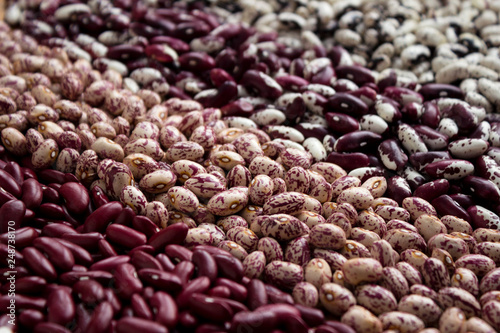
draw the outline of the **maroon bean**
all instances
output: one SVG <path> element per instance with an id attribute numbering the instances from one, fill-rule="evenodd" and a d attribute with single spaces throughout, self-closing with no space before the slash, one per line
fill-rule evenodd
<path id="1" fill-rule="evenodd" d="M 397 171 L 401 171 L 405 166 L 408 160 L 408 156 L 404 152 L 397 140 L 393 139 L 388 139 L 379 144 L 378 151 L 379 155 L 382 162 L 386 168 L 392 170 Z"/>
<path id="2" fill-rule="evenodd" d="M 323 323 L 324 321 L 324 314 L 321 310 L 305 306 L 298 304 L 294 304 L 295 308 L 299 311 L 303 320 L 311 327 L 315 327 Z"/>
<path id="3" fill-rule="evenodd" d="M 403 178 L 399 176 L 393 176 L 386 181 L 388 186 L 385 195 L 386 196 L 398 202 L 399 205 L 401 205 L 403 200 L 407 197 L 412 196 L 412 192 L 410 187 L 407 181 Z"/>
<path id="4" fill-rule="evenodd" d="M 27 309 L 23 311 L 22 311 L 19 316 L 19 323 L 24 327 L 32 330 L 37 324 L 42 322 L 45 321 L 45 317 L 43 313 L 37 310 L 31 309 Z"/>
<path id="5" fill-rule="evenodd" d="M 451 108 L 443 110 L 443 116 L 450 118 L 455 122 L 459 129 L 463 130 L 468 131 L 474 130 L 478 124 L 477 122 L 477 118 L 473 112 L 471 111 L 471 107 L 468 105 L 463 105 L 458 103 L 451 106 Z"/>
<path id="6" fill-rule="evenodd" d="M 347 325 L 337 321 L 328 320 L 330 321 L 325 321 L 324 325 L 325 324 L 335 329 L 339 332 L 344 333 L 356 333 L 356 331 L 354 329 Z"/>
<path id="7" fill-rule="evenodd" d="M 51 187 L 46 186 L 42 186 L 43 196 L 43 200 L 44 202 L 59 203 L 60 199 L 59 192 L 58 194 L 57 190 Z"/>
<path id="8" fill-rule="evenodd" d="M 57 277 L 57 273 L 54 267 L 51 263 L 40 251 L 33 247 L 28 247 L 23 249 L 22 253 L 24 257 L 24 261 L 33 272 L 49 281 L 54 281 Z"/>
<path id="9" fill-rule="evenodd" d="M 26 212 L 26 208 L 24 202 L 20 200 L 12 200 L 7 202 L 0 207 L 0 232 L 1 234 L 13 231 L 19 228 L 24 217 Z"/>
<path id="10" fill-rule="evenodd" d="M 264 283 L 257 279 L 252 279 L 247 286 L 248 290 L 248 305 L 251 310 L 254 310 L 263 305 L 266 305 L 268 302 L 268 298 Z"/>
<path id="11" fill-rule="evenodd" d="M 169 258 L 173 261 L 179 262 L 184 261 L 192 261 L 192 257 L 193 253 L 192 251 L 180 245 L 174 244 L 170 244 L 165 247 L 165 252 Z"/>
<path id="12" fill-rule="evenodd" d="M 104 291 L 103 287 L 97 282 L 93 280 L 82 280 L 77 282 L 72 286 L 72 290 L 76 297 L 77 297 L 85 304 L 91 306 L 98 304 L 105 298 Z"/>
<path id="13" fill-rule="evenodd" d="M 199 323 L 197 317 L 196 317 L 189 311 L 184 311 L 179 314 L 179 324 L 183 327 L 189 329 L 198 327 Z"/>
<path id="14" fill-rule="evenodd" d="M 0 206 L 1 206 L 7 202 L 12 200 L 16 200 L 16 197 L 11 194 L 10 193 L 5 191 L 6 190 L 1 187 L 0 188 Z"/>
<path id="15" fill-rule="evenodd" d="M 205 276 L 209 278 L 212 283 L 217 277 L 218 270 L 217 269 L 217 265 L 215 259 L 207 252 L 202 250 L 198 250 L 193 252 L 192 256 L 192 260 L 193 264 L 197 267 L 198 276 Z"/>
<path id="16" fill-rule="evenodd" d="M 47 302 L 47 318 L 48 322 L 56 323 L 61 325 L 65 325 L 69 323 L 74 319 L 75 315 L 75 305 L 72 298 L 70 293 L 60 287 L 51 292 L 48 297 Z"/>
<path id="17" fill-rule="evenodd" d="M 40 311 L 44 311 L 47 303 L 46 299 L 37 297 L 32 297 L 26 296 L 19 294 L 15 294 L 15 301 L 16 309 L 32 309 Z M 7 306 L 10 304 L 12 297 L 6 294 L 0 296 L 0 309 L 7 309 Z"/>
<path id="18" fill-rule="evenodd" d="M 294 304 L 293 298 L 290 294 L 286 293 L 271 285 L 267 284 L 265 286 L 266 290 L 270 303 L 276 304 L 283 303 L 290 304 Z"/>
<path id="19" fill-rule="evenodd" d="M 76 324 L 79 330 L 86 331 L 86 327 L 87 327 L 89 322 L 90 322 L 91 317 L 91 313 L 87 310 L 85 305 L 83 303 L 79 303 L 76 307 L 76 315 L 77 319 L 76 320 Z"/>
<path id="20" fill-rule="evenodd" d="M 135 293 L 140 293 L 143 287 L 141 280 L 137 277 L 137 273 L 134 266 L 127 263 L 117 265 L 114 273 L 114 277 L 116 293 L 122 298 L 128 300 Z"/>
<path id="21" fill-rule="evenodd" d="M 20 198 L 22 193 L 21 185 L 19 185 L 14 177 L 9 173 L 3 169 L 0 169 L 0 183 L 2 184 L 2 188 L 17 198 Z"/>
<path id="22" fill-rule="evenodd" d="M 139 332 L 160 333 L 168 333 L 168 329 L 162 325 L 153 321 L 148 320 L 134 317 L 123 317 L 117 321 L 116 326 L 116 333 L 135 333 Z"/>
<path id="23" fill-rule="evenodd" d="M 149 284 L 159 289 L 167 291 L 171 291 L 180 290 L 177 288 L 181 288 L 183 284 L 181 279 L 176 274 L 148 268 L 149 269 L 141 269 L 138 271 L 138 275 L 144 282 Z"/>
<path id="24" fill-rule="evenodd" d="M 472 196 L 460 193 L 456 193 L 454 194 L 450 194 L 450 198 L 451 198 L 454 200 L 461 206 L 465 209 L 467 209 L 471 206 L 475 204 L 473 199 Z"/>
<path id="25" fill-rule="evenodd" d="M 324 115 L 330 129 L 338 133 L 344 134 L 356 131 L 358 131 L 360 128 L 359 122 L 355 118 L 343 113 L 328 112 Z"/>
<path id="26" fill-rule="evenodd" d="M 75 263 L 80 264 L 84 266 L 88 266 L 92 264 L 93 260 L 92 256 L 90 254 L 87 250 L 80 246 L 74 243 L 67 240 L 62 239 L 58 239 L 59 242 L 63 245 L 70 250 L 75 260 Z"/>
<path id="27" fill-rule="evenodd" d="M 315 328 L 315 333 L 337 333 L 340 332 L 335 329 L 335 328 L 325 325 L 320 325 Z"/>
<path id="28" fill-rule="evenodd" d="M 32 244 L 33 240 L 37 238 L 38 234 L 37 230 L 31 227 L 24 227 L 18 229 L 14 231 L 14 235 L 15 243 L 17 249 L 21 249 Z M 0 243 L 8 244 L 9 237 L 9 233 L 4 233 L 0 235 Z"/>
<path id="29" fill-rule="evenodd" d="M 52 203 L 44 203 L 39 207 L 39 211 L 41 215 L 46 217 L 50 219 L 57 219 L 62 220 L 65 218 L 65 214 L 63 208 L 59 205 Z"/>
<path id="30" fill-rule="evenodd" d="M 90 202 L 90 198 L 87 189 L 82 185 L 78 183 L 74 182 L 65 182 L 59 190 L 59 194 L 62 196 L 68 209 L 68 211 L 74 214 L 82 214 L 87 208 Z"/>
<path id="31" fill-rule="evenodd" d="M 44 289 L 47 284 L 46 280 L 44 278 L 36 276 L 28 276 L 26 277 L 18 278 L 15 283 L 16 287 L 16 292 L 20 294 L 37 294 Z M 10 286 L 9 284 L 5 284 L 2 288 L 6 295 Z"/>
<path id="32" fill-rule="evenodd" d="M 240 85 L 241 84 L 250 91 L 255 93 L 259 96 L 264 98 L 275 99 L 282 95 L 283 91 L 280 85 L 271 78 L 265 74 L 256 70 L 247 70 L 243 75 L 240 81 Z"/>
<path id="33" fill-rule="evenodd" d="M 370 70 L 361 66 L 341 65 L 335 67 L 335 70 L 337 78 L 349 79 L 359 86 L 369 83 L 375 83 L 375 78 Z"/>
<path id="34" fill-rule="evenodd" d="M 224 278 L 217 278 L 215 282 L 215 285 L 220 286 L 225 286 L 229 288 L 231 292 L 232 299 L 237 300 L 235 301 L 241 302 L 245 301 L 247 298 L 248 292 L 246 287 L 240 284 L 228 279 Z"/>
<path id="35" fill-rule="evenodd" d="M 156 255 L 156 258 L 161 265 L 163 270 L 170 272 L 174 270 L 175 266 L 175 265 L 166 254 L 162 253 L 160 253 Z"/>
<path id="36" fill-rule="evenodd" d="M 99 239 L 98 245 L 99 253 L 103 256 L 101 257 L 106 258 L 113 257 L 118 255 L 116 251 L 112 245 L 106 240 L 105 239 L 101 239 L 100 241 Z"/>
<path id="37" fill-rule="evenodd" d="M 22 196 L 21 200 L 25 203 L 27 209 L 31 209 L 38 208 L 43 200 L 43 194 L 42 189 L 38 181 L 35 179 L 30 178 L 25 180 L 22 185 Z"/>
<path id="38" fill-rule="evenodd" d="M 214 254 L 213 257 L 216 261 L 218 270 L 221 276 L 226 277 L 236 282 L 240 282 L 244 274 L 244 269 L 243 265 L 240 260 L 232 256 L 228 256 L 227 254 Z"/>
<path id="39" fill-rule="evenodd" d="M 98 208 L 110 202 L 110 200 L 106 194 L 100 187 L 96 185 L 92 188 L 91 193 L 92 201 L 96 208 Z"/>
<path id="40" fill-rule="evenodd" d="M 88 271 L 82 272 L 76 271 L 72 271 L 64 273 L 59 277 L 59 280 L 62 284 L 71 286 L 75 284 L 77 281 L 89 279 L 94 279 L 100 283 L 106 285 L 110 283 L 113 276 L 110 272 L 94 270 L 92 271 Z"/>
<path id="41" fill-rule="evenodd" d="M 134 253 L 138 251 L 144 252 L 148 254 L 153 255 L 154 254 L 154 250 L 151 246 L 147 245 L 140 245 L 142 246 L 138 246 L 129 251 L 128 254 L 129 256 L 133 256 Z"/>
<path id="42" fill-rule="evenodd" d="M 500 201 L 500 192 L 497 186 L 491 181 L 480 177 L 474 176 L 466 176 L 462 181 L 463 188 L 472 194 L 477 200 L 490 202 L 497 203 Z"/>
<path id="43" fill-rule="evenodd" d="M 366 154 L 358 152 L 346 153 L 331 152 L 327 157 L 325 161 L 336 164 L 346 171 L 348 171 L 359 168 L 366 167 L 370 166 L 370 162 L 369 158 Z"/>
<path id="44" fill-rule="evenodd" d="M 160 231 L 160 229 L 152 220 L 145 216 L 142 216 L 138 215 L 133 218 L 132 223 L 132 227 L 140 232 L 141 232 L 148 238 L 150 238 Z"/>
<path id="45" fill-rule="evenodd" d="M 94 310 L 91 318 L 86 329 L 87 332 L 91 332 L 102 333 L 107 332 L 111 325 L 111 321 L 113 317 L 113 309 L 110 303 L 105 301 L 99 304 Z"/>
<path id="46" fill-rule="evenodd" d="M 429 83 L 424 85 L 420 88 L 418 92 L 423 96 L 426 101 L 445 97 L 452 98 L 463 99 L 464 95 L 460 88 L 457 87 L 450 84 Z"/>
<path id="47" fill-rule="evenodd" d="M 188 52 L 190 49 L 189 44 L 188 44 L 181 40 L 173 37 L 167 36 L 156 36 L 158 37 L 153 37 L 150 41 L 151 44 L 167 44 L 173 49 L 177 52 L 181 53 Z"/>
<path id="48" fill-rule="evenodd" d="M 217 286 L 209 290 L 207 294 L 211 296 L 223 298 L 229 298 L 231 294 L 230 289 L 224 286 Z"/>
<path id="49" fill-rule="evenodd" d="M 328 105 L 330 109 L 337 110 L 343 113 L 347 113 L 352 115 L 356 117 L 360 117 L 368 113 L 368 107 L 365 102 L 361 99 L 348 93 L 340 92 L 334 95 L 328 99 Z"/>
<path id="50" fill-rule="evenodd" d="M 265 312 L 263 311 L 258 311 L 250 312 L 244 311 L 246 312 L 239 312 L 232 318 L 230 332 L 236 333 L 237 332 L 252 332 L 257 329 L 260 332 L 271 332 L 277 327 L 278 323 L 278 319 L 276 314 L 270 311 Z"/>
<path id="51" fill-rule="evenodd" d="M 224 106 L 220 109 L 221 111 L 223 116 L 228 117 L 233 116 L 246 117 L 250 117 L 254 112 L 254 106 L 250 103 L 244 100 L 239 99 L 237 100 L 229 103 Z"/>
<path id="52" fill-rule="evenodd" d="M 83 232 L 88 233 L 96 231 L 102 233 L 106 230 L 107 225 L 115 220 L 123 209 L 122 203 L 118 201 L 114 201 L 100 207 L 87 217 L 83 226 Z"/>
<path id="53" fill-rule="evenodd" d="M 57 240 L 52 238 L 46 237 L 37 237 L 33 242 L 33 246 L 47 255 L 51 263 L 57 268 L 63 271 L 68 271 L 72 268 L 75 263 L 74 257 L 71 251 Z"/>
<path id="54" fill-rule="evenodd" d="M 211 282 L 209 278 L 205 276 L 201 276 L 192 280 L 188 282 L 176 298 L 177 305 L 182 309 L 189 305 L 189 301 L 191 297 L 194 293 L 205 293 L 210 287 Z"/>
<path id="55" fill-rule="evenodd" d="M 183 243 L 189 229 L 187 225 L 183 223 L 176 223 L 160 231 L 149 238 L 148 243 L 150 245 L 157 251 L 163 249 L 166 245 L 173 244 L 177 244 L 179 245 Z"/>
<path id="56" fill-rule="evenodd" d="M 117 255 L 119 256 L 110 257 L 96 262 L 90 266 L 90 270 L 100 270 L 105 271 L 112 272 L 120 265 L 128 263 L 130 261 L 130 257 L 126 255 Z"/>
<path id="57" fill-rule="evenodd" d="M 163 268 L 160 262 L 154 257 L 150 254 L 147 253 L 143 251 L 136 251 L 131 255 L 131 259 L 130 263 L 137 269 L 150 268 L 161 270 L 163 269 Z"/>
<path id="58" fill-rule="evenodd" d="M 118 224 L 113 224 L 108 226 L 106 230 L 106 235 L 107 239 L 111 241 L 128 249 L 134 248 L 138 246 L 146 244 L 147 240 L 146 236 L 142 233 L 126 226 Z"/>
<path id="59" fill-rule="evenodd" d="M 36 325 L 34 329 L 34 333 L 71 333 L 71 331 L 60 325 L 55 323 L 47 322 L 41 322 Z"/>
<path id="60" fill-rule="evenodd" d="M 107 288 L 104 290 L 105 294 L 105 298 L 111 305 L 113 309 L 115 315 L 120 312 L 121 308 L 122 310 L 122 305 L 120 301 L 113 290 L 111 288 Z"/>
<path id="61" fill-rule="evenodd" d="M 98 232 L 90 232 L 85 234 L 71 233 L 66 233 L 62 235 L 62 239 L 63 239 L 80 246 L 89 251 L 91 251 L 98 248 L 98 242 L 104 238 L 102 234 Z"/>
<path id="62" fill-rule="evenodd" d="M 32 178 L 38 180 L 37 174 L 31 169 L 23 167 L 22 168 L 23 176 L 25 180 L 28 179 Z"/>
<path id="63" fill-rule="evenodd" d="M 174 299 L 168 294 L 162 291 L 158 291 L 149 299 L 149 303 L 155 316 L 155 321 L 171 329 L 175 327 L 178 321 L 178 309 Z"/>
<path id="64" fill-rule="evenodd" d="M 7 163 L 3 169 L 11 175 L 19 186 L 21 186 L 24 180 L 24 176 L 21 168 L 18 163 L 11 161 Z"/>
<path id="65" fill-rule="evenodd" d="M 209 245 L 197 245 L 192 249 L 193 251 L 197 250 L 201 250 L 205 251 L 209 253 L 213 256 L 218 255 L 220 255 L 228 257 L 233 257 L 230 253 L 222 249 Z"/>
<path id="66" fill-rule="evenodd" d="M 413 196 L 419 197 L 424 199 L 429 202 L 438 197 L 447 193 L 450 187 L 449 181 L 445 179 L 439 179 L 423 184 L 414 191 Z"/>
<path id="67" fill-rule="evenodd" d="M 372 151 L 380 142 L 382 138 L 381 135 L 375 133 L 370 131 L 357 131 L 345 134 L 338 138 L 334 145 L 335 152 L 353 152 L 361 150 L 364 151 Z"/>
<path id="68" fill-rule="evenodd" d="M 471 217 L 463 207 L 462 207 L 448 195 L 444 194 L 446 195 L 442 195 L 431 201 L 432 206 L 434 206 L 439 215 L 443 216 L 446 215 L 451 215 L 456 216 L 469 222 L 471 221 Z"/>
<path id="69" fill-rule="evenodd" d="M 153 320 L 153 315 L 146 301 L 145 301 L 143 297 L 138 294 L 134 294 L 131 298 L 131 306 L 134 312 L 135 316 L 149 320 Z"/>
<path id="70" fill-rule="evenodd" d="M 38 177 L 40 181 L 41 182 L 45 184 L 53 183 L 62 184 L 65 182 L 65 175 L 64 173 L 57 170 L 51 169 L 45 169 L 38 172 Z"/>
<path id="71" fill-rule="evenodd" d="M 8 282 L 10 282 L 10 281 L 6 279 L 11 276 L 11 269 L 9 268 L 0 268 L 0 282 L 4 284 Z M 30 276 L 32 275 L 32 272 L 28 271 L 29 270 L 25 267 L 23 266 L 20 266 L 16 267 L 17 274 L 16 272 L 16 278 L 20 278 Z"/>
<path id="72" fill-rule="evenodd" d="M 137 45 L 128 45 L 124 44 L 122 45 L 118 45 L 110 47 L 107 52 L 106 57 L 111 59 L 124 60 L 130 60 L 138 58 L 144 54 L 144 47 Z"/>
<path id="73" fill-rule="evenodd" d="M 231 319 L 233 312 L 230 306 L 224 302 L 220 301 L 217 298 L 197 293 L 195 293 L 190 297 L 189 303 L 191 311 L 199 316 L 214 322 L 218 322 L 222 323 Z"/>

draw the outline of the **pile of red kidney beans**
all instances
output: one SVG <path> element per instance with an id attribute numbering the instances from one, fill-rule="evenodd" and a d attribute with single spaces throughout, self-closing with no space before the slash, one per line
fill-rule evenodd
<path id="1" fill-rule="evenodd" d="M 28 0 L 8 2 L 0 31 L 0 332 L 9 332 L 249 332 L 377 333 L 382 332 L 500 332 L 500 114 L 500 1 L 300 1 Z"/>

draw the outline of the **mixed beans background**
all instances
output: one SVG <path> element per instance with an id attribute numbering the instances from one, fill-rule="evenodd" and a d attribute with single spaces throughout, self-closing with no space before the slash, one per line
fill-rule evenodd
<path id="1" fill-rule="evenodd" d="M 16 326 L 9 325 L 9 265 L 7 259 L 0 263 L 0 324 L 3 330 L 23 332 L 314 332 L 319 333 L 364 332 L 500 332 L 500 122 L 500 1 L 238 1 L 26 0 L 7 3 L 4 22 L 0 22 L 0 246 L 2 258 L 15 257 Z M 15 252 L 7 245 L 15 238 Z"/>

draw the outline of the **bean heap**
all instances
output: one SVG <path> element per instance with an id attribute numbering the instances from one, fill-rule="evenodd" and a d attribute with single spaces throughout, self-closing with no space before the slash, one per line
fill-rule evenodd
<path id="1" fill-rule="evenodd" d="M 500 332 L 500 95 L 500 29 L 500 1 L 311 1 L 226 1 L 36 0 L 9 3 L 0 32 L 0 251 L 6 259 L 0 263 L 0 325 L 19 332 L 266 332 L 367 333 L 394 332 Z M 15 285 L 7 279 L 16 270 Z M 14 298 L 16 308 L 7 308 Z"/>

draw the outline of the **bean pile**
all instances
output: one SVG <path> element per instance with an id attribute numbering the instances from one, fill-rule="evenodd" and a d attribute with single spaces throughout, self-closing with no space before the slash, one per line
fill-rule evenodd
<path id="1" fill-rule="evenodd" d="M 447 1 L 232 1 L 33 0 L 9 3 L 0 30 L 0 248 L 0 326 L 14 332 L 235 332 L 359 333 L 466 332 L 488 333 L 500 331 L 500 35 L 500 0 Z M 15 283 L 8 279 L 15 270 Z"/>

